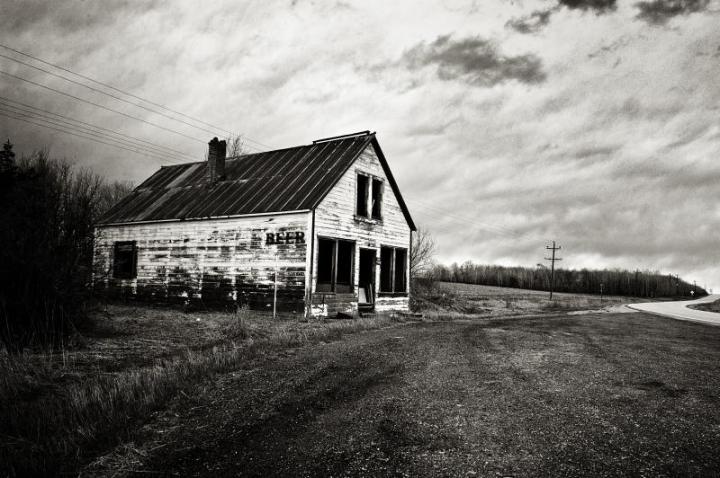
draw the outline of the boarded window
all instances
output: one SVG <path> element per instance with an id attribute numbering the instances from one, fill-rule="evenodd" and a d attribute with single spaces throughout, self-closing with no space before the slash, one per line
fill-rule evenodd
<path id="1" fill-rule="evenodd" d="M 126 241 L 122 242 L 115 242 L 114 246 L 113 267 L 113 277 L 123 279 L 132 279 L 137 277 L 137 249 L 135 241 Z"/>
<path id="2" fill-rule="evenodd" d="M 372 218 L 380 220 L 382 219 L 382 210 L 383 188 L 383 181 L 376 179 L 372 179 Z"/>
<path id="3" fill-rule="evenodd" d="M 317 285 L 316 290 L 319 292 L 333 292 L 348 293 L 353 291 L 353 265 L 355 245 L 354 242 L 334 239 L 319 239 Z"/>
<path id="4" fill-rule="evenodd" d="M 402 295 L 407 293 L 407 249 L 401 248 L 381 247 L 381 271 L 380 292 L 388 294 L 393 294 Z"/>
<path id="5" fill-rule="evenodd" d="M 357 179 L 357 205 L 356 210 L 358 216 L 368 217 L 368 202 L 370 182 L 370 178 L 366 175 L 358 174 Z"/>

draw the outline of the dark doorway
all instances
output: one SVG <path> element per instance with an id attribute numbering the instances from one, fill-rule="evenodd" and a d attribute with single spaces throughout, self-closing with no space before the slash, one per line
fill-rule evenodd
<path id="1" fill-rule="evenodd" d="M 373 307 L 375 300 L 375 276 L 376 250 L 372 249 L 364 249 L 360 248 L 359 269 L 358 298 L 360 305 Z"/>

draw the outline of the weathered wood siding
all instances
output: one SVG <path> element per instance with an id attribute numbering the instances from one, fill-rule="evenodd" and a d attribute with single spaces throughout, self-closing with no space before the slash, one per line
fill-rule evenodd
<path id="1" fill-rule="evenodd" d="M 397 310 L 408 310 L 409 297 L 384 297 L 378 293 L 380 281 L 380 246 L 400 247 L 407 249 L 409 258 L 411 234 L 410 228 L 388 181 L 381 164 L 372 145 L 368 145 L 366 149 L 316 209 L 315 220 L 315 233 L 312 275 L 313 314 L 330 314 L 336 311 L 352 311 L 357 310 L 359 273 L 359 260 L 360 248 L 375 249 L 378 262 L 375 279 L 376 311 Z M 355 289 L 353 294 L 335 294 L 316 292 L 318 253 L 318 237 L 328 237 L 355 241 L 354 276 Z M 382 212 L 382 222 L 356 217 L 356 185 L 358 173 L 363 173 L 383 180 L 384 186 Z M 409 260 L 406 272 L 409 281 Z"/>
<path id="2" fill-rule="evenodd" d="M 94 257 L 94 288 L 115 295 L 133 296 L 155 300 L 160 299 L 201 300 L 206 303 L 237 301 L 256 309 L 272 309 L 274 275 L 276 267 L 278 272 L 278 309 L 303 311 L 306 288 L 306 274 L 309 259 L 307 253 L 309 213 L 292 213 L 228 219 L 164 222 L 101 227 L 96 229 Z M 137 279 L 115 279 L 112 272 L 115 241 L 136 241 L 138 251 L 137 260 Z"/>

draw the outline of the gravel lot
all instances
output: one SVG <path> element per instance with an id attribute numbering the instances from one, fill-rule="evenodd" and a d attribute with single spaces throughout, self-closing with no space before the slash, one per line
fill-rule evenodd
<path id="1" fill-rule="evenodd" d="M 134 442 L 120 446 L 85 469 L 87 474 L 186 476 L 676 476 L 718 475 L 720 466 L 720 329 L 644 315 L 608 313 L 406 324 L 355 334 L 334 342 L 309 345 L 252 359 L 246 366 L 208 382 L 191 394 L 181 395 L 144 427 Z"/>

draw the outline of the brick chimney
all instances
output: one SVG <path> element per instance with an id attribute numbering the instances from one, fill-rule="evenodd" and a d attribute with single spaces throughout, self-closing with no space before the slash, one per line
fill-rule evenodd
<path id="1" fill-rule="evenodd" d="M 209 143 L 209 149 L 206 173 L 206 179 L 212 184 L 224 178 L 225 174 L 226 144 L 225 140 L 219 140 L 215 136 Z"/>

